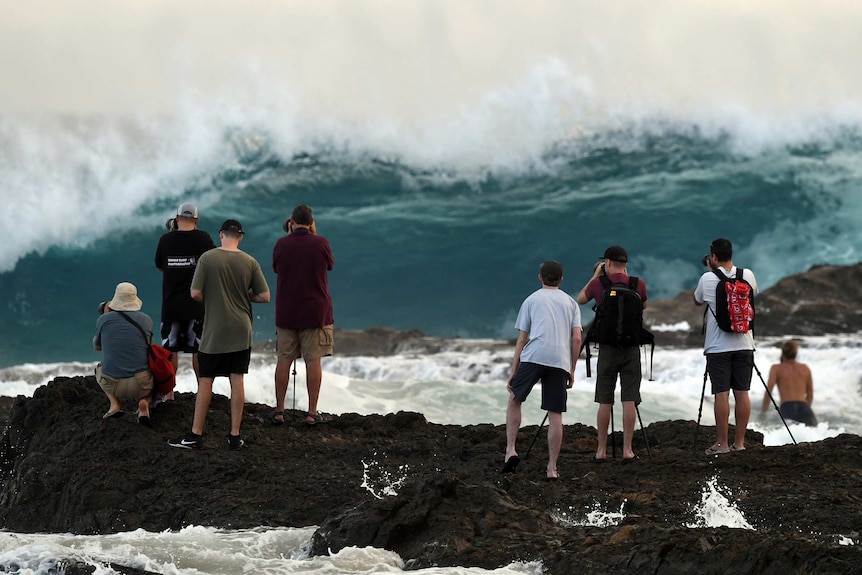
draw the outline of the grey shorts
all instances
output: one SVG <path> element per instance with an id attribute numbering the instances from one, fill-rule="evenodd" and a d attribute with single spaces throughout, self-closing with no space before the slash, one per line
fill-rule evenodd
<path id="1" fill-rule="evenodd" d="M 548 411 L 558 413 L 566 412 L 567 384 L 571 375 L 561 368 L 551 367 L 528 362 L 521 362 L 512 381 L 512 391 L 515 397 L 519 402 L 523 403 L 536 383 L 541 380 L 542 386 L 542 394 L 541 409 Z"/>
<path id="2" fill-rule="evenodd" d="M 749 391 L 754 362 L 753 358 L 754 352 L 750 350 L 735 351 L 707 354 L 707 370 L 711 383 L 712 394 L 726 392 L 732 389 L 736 391 Z"/>
<path id="3" fill-rule="evenodd" d="M 619 377 L 621 389 L 621 401 L 625 402 L 632 401 L 639 404 L 641 400 L 639 391 L 642 375 L 640 360 L 640 349 L 637 345 L 621 349 L 611 346 L 602 346 L 599 351 L 595 397 L 596 403 L 613 405 L 617 378 Z"/>
<path id="4" fill-rule="evenodd" d="M 276 327 L 277 343 L 277 360 L 291 362 L 300 357 L 310 360 L 333 355 L 333 324 L 317 328 L 289 329 Z"/>

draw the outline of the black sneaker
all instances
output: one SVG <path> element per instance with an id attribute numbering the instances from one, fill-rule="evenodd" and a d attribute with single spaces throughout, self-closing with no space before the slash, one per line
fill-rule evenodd
<path id="1" fill-rule="evenodd" d="M 190 432 L 181 438 L 168 440 L 168 445 L 175 447 L 186 449 L 200 449 L 203 445 L 202 436 Z"/>
<path id="2" fill-rule="evenodd" d="M 228 444 L 230 449 L 237 450 L 243 447 L 245 442 L 239 435 L 235 436 L 228 434 Z"/>

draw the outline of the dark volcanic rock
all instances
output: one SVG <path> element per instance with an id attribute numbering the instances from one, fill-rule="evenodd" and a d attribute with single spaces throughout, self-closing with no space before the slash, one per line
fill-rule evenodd
<path id="1" fill-rule="evenodd" d="M 505 438 L 503 425 L 430 425 L 419 413 L 401 413 L 382 416 L 341 415 L 328 425 L 305 426 L 299 412 L 288 412 L 288 424 L 276 428 L 267 421 L 268 406 L 247 404 L 243 426 L 247 447 L 234 453 L 225 446 L 230 411 L 227 398 L 215 396 L 207 422 L 206 448 L 197 452 L 169 448 L 165 440 L 184 433 L 190 424 L 195 397 L 187 393 L 153 411 L 154 430 L 137 425 L 130 413 L 121 419 L 101 420 L 107 403 L 92 377 L 58 378 L 37 390 L 32 399 L 17 398 L 0 449 L 0 527 L 15 531 L 106 533 L 143 528 L 156 531 L 196 524 L 241 529 L 263 525 L 320 526 L 312 541 L 315 554 L 354 545 L 374 545 L 398 552 L 413 567 L 460 565 L 494 568 L 516 561 L 541 560 L 549 573 L 854 573 L 862 571 L 862 552 L 857 545 L 838 545 L 840 535 L 859 541 L 859 517 L 862 506 L 862 438 L 851 435 L 795 446 L 763 448 L 759 434 L 749 433 L 747 451 L 709 458 L 701 454 L 714 430 L 702 428 L 698 450 L 694 450 L 695 423 L 688 421 L 658 422 L 647 427 L 652 460 L 639 433 L 634 441 L 642 461 L 633 465 L 589 463 L 595 446 L 593 427 L 567 424 L 558 482 L 544 482 L 545 433 L 514 475 L 499 475 Z M 713 479 L 754 527 L 751 531 L 723 528 L 689 528 L 704 489 Z M 577 524 L 597 505 L 604 511 L 624 511 L 621 524 L 604 527 Z M 523 428 L 520 440 L 522 457 L 537 427 Z"/>
<path id="2" fill-rule="evenodd" d="M 854 333 L 862 329 L 862 262 L 853 266 L 820 265 L 812 267 L 809 271 L 786 277 L 760 294 L 755 299 L 755 337 L 808 336 L 830 334 Z M 650 302 L 644 313 L 645 322 L 650 326 L 677 324 L 683 322 L 688 323 L 690 329 L 678 331 L 654 331 L 657 345 L 668 345 L 688 347 L 700 347 L 703 343 L 702 329 L 705 307 L 693 305 L 693 289 L 679 294 L 673 299 Z"/>

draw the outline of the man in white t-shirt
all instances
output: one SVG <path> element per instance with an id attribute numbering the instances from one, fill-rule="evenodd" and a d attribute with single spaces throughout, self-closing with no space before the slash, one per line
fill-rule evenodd
<path id="1" fill-rule="evenodd" d="M 534 292 L 522 303 L 515 325 L 519 332 L 507 387 L 509 394 L 506 429 L 508 439 L 502 473 L 514 472 L 520 460 L 515 447 L 521 420 L 521 406 L 536 383 L 542 381 L 542 409 L 548 411 L 548 440 L 549 458 L 546 473 L 548 479 L 557 479 L 557 460 L 561 449 L 563 432 L 562 413 L 566 411 L 567 390 L 573 386 L 575 369 L 581 342 L 581 320 L 579 307 L 571 296 L 558 288 L 564 276 L 562 264 L 550 259 L 542 264 L 539 275 L 543 287 Z"/>
<path id="2" fill-rule="evenodd" d="M 751 409 L 749 394 L 754 358 L 755 347 L 752 332 L 738 333 L 728 332 L 721 329 L 716 318 L 716 290 L 720 280 L 717 274 L 734 279 L 739 269 L 732 263 L 732 244 L 728 239 L 720 238 L 712 241 L 708 262 L 710 269 L 701 276 L 694 294 L 694 303 L 699 306 L 705 303 L 710 308 L 706 315 L 706 331 L 704 349 L 714 402 L 714 409 L 716 425 L 716 442 L 706 450 L 707 456 L 745 449 L 744 440 Z M 728 433 L 730 408 L 729 403 L 730 390 L 733 390 L 735 405 L 735 438 L 733 444 L 729 444 Z M 752 287 L 752 295 L 758 291 L 754 273 L 749 269 L 745 269 L 741 277 Z"/>

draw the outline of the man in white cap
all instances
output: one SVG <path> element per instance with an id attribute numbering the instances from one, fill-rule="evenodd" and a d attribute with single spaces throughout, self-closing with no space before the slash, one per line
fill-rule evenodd
<path id="1" fill-rule="evenodd" d="M 185 202 L 178 206 L 176 220 L 176 230 L 163 234 L 159 241 L 155 256 L 155 265 L 163 274 L 161 321 L 160 329 L 162 346 L 173 352 L 172 362 L 177 369 L 179 352 L 192 353 L 192 367 L 197 377 L 199 371 L 197 353 L 203 328 L 204 306 L 190 297 L 190 287 L 197 263 L 201 255 L 214 247 L 213 240 L 207 232 L 197 229 L 198 219 L 198 208 L 192 203 Z"/>
<path id="2" fill-rule="evenodd" d="M 149 369 L 147 349 L 152 339 L 153 322 L 149 316 L 141 311 L 142 301 L 138 298 L 136 286 L 127 282 L 117 284 L 114 296 L 104 307 L 104 312 L 97 320 L 96 331 L 93 341 L 95 349 L 103 352 L 102 360 L 95 368 L 96 380 L 108 398 L 111 406 L 102 418 L 121 417 L 123 413 L 119 399 L 132 399 L 138 401 L 138 422 L 150 427 L 149 402 L 153 384 L 152 374 Z M 133 321 L 143 330 L 144 334 L 129 321 Z M 121 313 L 126 315 L 127 319 L 121 318 Z"/>

